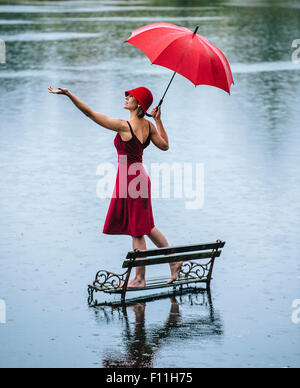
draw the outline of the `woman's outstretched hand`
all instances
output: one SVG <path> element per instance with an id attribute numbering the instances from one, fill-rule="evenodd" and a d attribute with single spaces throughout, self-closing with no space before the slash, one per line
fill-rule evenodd
<path id="1" fill-rule="evenodd" d="M 69 90 L 64 88 L 58 88 L 58 90 L 54 90 L 52 86 L 50 86 L 48 87 L 49 93 L 56 94 L 62 94 L 67 95 L 69 94 Z"/>
<path id="2" fill-rule="evenodd" d="M 159 107 L 155 106 L 157 107 L 154 107 L 151 113 L 152 118 L 155 120 L 160 120 L 161 116 L 161 109 L 160 105 Z"/>

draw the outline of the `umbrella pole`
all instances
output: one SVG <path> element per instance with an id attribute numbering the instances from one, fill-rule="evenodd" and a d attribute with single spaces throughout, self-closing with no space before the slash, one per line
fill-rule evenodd
<path id="1" fill-rule="evenodd" d="M 158 107 L 162 105 L 164 98 L 174 78 L 176 74 L 176 72 L 173 73 L 175 74 L 173 74 L 169 83 L 163 95 L 163 96 L 159 102 Z"/>
<path id="2" fill-rule="evenodd" d="M 165 96 L 174 78 L 176 74 L 176 72 L 174 72 L 164 93 L 163 96 L 159 102 L 158 106 L 157 105 L 156 111 L 157 111 L 159 106 L 161 106 L 163 102 Z M 150 114 L 146 113 L 146 116 L 151 117 L 153 117 Z"/>

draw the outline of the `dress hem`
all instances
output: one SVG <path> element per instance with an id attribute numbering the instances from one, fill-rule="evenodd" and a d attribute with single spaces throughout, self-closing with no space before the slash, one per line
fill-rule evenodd
<path id="1" fill-rule="evenodd" d="M 106 232 L 102 231 L 103 234 L 114 235 L 128 235 L 134 237 L 138 237 L 150 234 L 152 229 L 156 226 L 154 225 L 155 226 L 151 227 L 149 233 L 139 234 L 132 234 L 128 232 Z"/>

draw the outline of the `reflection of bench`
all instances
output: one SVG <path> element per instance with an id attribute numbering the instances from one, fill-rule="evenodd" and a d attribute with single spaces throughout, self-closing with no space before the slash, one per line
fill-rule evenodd
<path id="1" fill-rule="evenodd" d="M 189 287 L 192 283 L 206 283 L 206 289 L 210 289 L 210 284 L 212 277 L 212 272 L 215 258 L 220 256 L 221 252 L 220 248 L 224 247 L 225 242 L 218 240 L 212 243 L 152 249 L 140 251 L 129 251 L 123 264 L 123 268 L 128 268 L 123 274 L 117 274 L 102 270 L 98 271 L 93 284 L 88 286 L 89 296 L 89 303 L 92 303 L 94 292 L 103 292 L 106 294 L 121 294 L 121 301 L 124 302 L 126 297 L 126 293 L 130 291 L 141 291 L 159 289 L 170 287 L 177 288 Z M 170 263 L 178 262 L 183 260 L 183 264 L 181 269 L 179 278 L 173 283 L 167 285 L 168 277 L 162 277 L 151 279 L 147 279 L 147 284 L 145 288 L 127 288 L 127 286 L 132 269 L 139 266 L 146 266 Z M 200 263 L 194 260 L 205 260 Z"/>

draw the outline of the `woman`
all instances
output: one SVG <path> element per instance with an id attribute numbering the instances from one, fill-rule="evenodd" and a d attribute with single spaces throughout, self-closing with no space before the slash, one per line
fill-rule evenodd
<path id="1" fill-rule="evenodd" d="M 114 143 L 118 153 L 118 171 L 114 190 L 103 229 L 103 233 L 110 234 L 126 234 L 132 236 L 132 245 L 134 250 L 146 250 L 145 234 L 146 234 L 157 247 L 169 247 L 167 239 L 154 224 L 151 203 L 151 182 L 142 164 L 143 150 L 149 145 L 150 141 L 161 150 L 166 151 L 169 147 L 168 138 L 161 119 L 161 107 L 156 107 L 152 110 L 151 115 L 155 121 L 156 126 L 144 117 L 153 100 L 152 92 L 143 86 L 125 92 L 125 101 L 124 108 L 130 112 L 130 120 L 126 121 L 121 119 L 111 118 L 101 113 L 95 112 L 68 90 L 64 88 L 54 90 L 51 85 L 48 89 L 51 94 L 62 94 L 68 96 L 77 108 L 93 121 L 103 127 L 117 132 Z M 132 288 L 142 288 L 146 287 L 145 274 L 145 267 L 136 267 L 136 275 L 127 285 Z M 182 262 L 178 263 L 170 263 L 171 278 L 167 283 L 172 283 L 178 278 Z M 133 175 L 136 170 L 140 174 Z"/>

